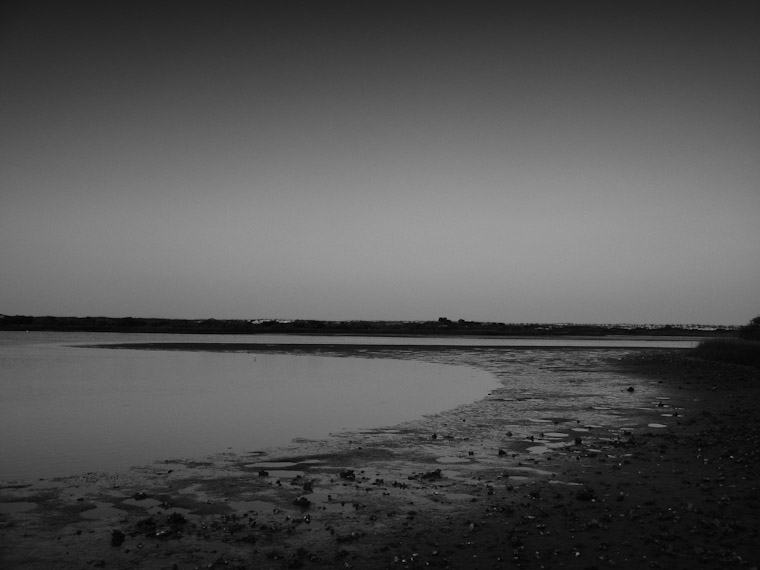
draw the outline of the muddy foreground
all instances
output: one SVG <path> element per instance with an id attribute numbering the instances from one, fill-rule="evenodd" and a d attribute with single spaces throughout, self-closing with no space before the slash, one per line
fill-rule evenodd
<path id="1" fill-rule="evenodd" d="M 484 400 L 392 428 L 341 434 L 324 441 L 298 441 L 285 450 L 219 455 L 204 461 L 172 460 L 118 474 L 91 473 L 80 477 L 8 484 L 0 486 L 0 567 L 9 569 L 130 568 L 152 569 L 375 568 L 756 568 L 760 563 L 760 478 L 757 473 L 760 460 L 760 375 L 756 370 L 699 362 L 667 350 L 592 363 L 595 370 L 625 372 L 599 391 L 568 400 L 497 388 Z M 434 356 L 435 360 L 462 359 L 468 365 L 485 365 L 498 374 L 498 361 L 467 353 Z"/>

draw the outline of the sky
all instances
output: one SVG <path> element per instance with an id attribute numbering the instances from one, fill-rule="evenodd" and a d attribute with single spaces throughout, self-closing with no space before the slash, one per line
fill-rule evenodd
<path id="1" fill-rule="evenodd" d="M 457 319 L 518 323 L 745 324 L 760 310 L 760 2 L 403 2 L 4 3 L 0 29 L 0 314 L 242 319 L 409 320 Z"/>

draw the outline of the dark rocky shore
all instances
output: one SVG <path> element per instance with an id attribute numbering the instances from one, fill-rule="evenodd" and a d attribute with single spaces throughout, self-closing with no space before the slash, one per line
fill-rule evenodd
<path id="1" fill-rule="evenodd" d="M 570 407 L 561 401 L 510 401 L 513 411 L 523 404 L 529 415 L 504 414 L 511 393 L 506 387 L 477 402 L 399 426 L 337 436 L 327 441 L 300 441 L 285 449 L 240 455 L 224 454 L 202 461 L 173 460 L 121 474 L 90 474 L 73 478 L 9 484 L 0 487 L 0 565 L 4 568 L 138 568 L 159 569 L 224 568 L 584 568 L 756 568 L 760 562 L 760 477 L 756 474 L 760 455 L 760 378 L 757 370 L 698 361 L 675 351 L 651 351 L 621 360 L 598 362 L 594 367 L 623 373 L 624 383 L 607 386 L 620 404 L 597 408 L 580 398 Z M 499 362 L 472 351 L 438 351 L 423 358 L 449 358 L 498 371 Z"/>

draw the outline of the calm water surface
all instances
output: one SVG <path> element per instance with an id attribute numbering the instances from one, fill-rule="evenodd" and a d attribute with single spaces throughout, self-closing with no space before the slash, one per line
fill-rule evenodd
<path id="1" fill-rule="evenodd" d="M 127 342 L 126 335 L 47 333 L 0 333 L 0 478 L 52 477 L 97 470 L 112 471 L 161 459 L 195 457 L 226 450 L 247 451 L 287 444 L 295 438 L 322 438 L 341 430 L 383 426 L 413 419 L 483 397 L 499 383 L 491 374 L 468 367 L 408 361 L 298 355 L 120 350 L 74 347 L 76 343 Z M 162 335 L 164 340 L 178 340 L 178 335 Z M 192 336 L 193 341 L 207 340 Z"/>
<path id="2" fill-rule="evenodd" d="M 484 339 L 397 337 L 316 337 L 273 335 L 158 335 L 107 333 L 26 333 L 0 332 L 0 479 L 62 476 L 90 471 L 115 471 L 161 459 L 198 457 L 226 450 L 249 451 L 287 444 L 295 438 L 323 438 L 334 432 L 392 425 L 479 399 L 501 384 L 495 375 L 475 367 L 409 360 L 369 359 L 305 355 L 151 351 L 81 347 L 93 343 L 158 342 L 235 342 L 285 344 L 443 344 L 455 346 L 576 346 L 689 348 L 693 341 L 681 339 L 594 339 Z M 534 351 L 514 350 L 516 361 L 533 359 Z"/>

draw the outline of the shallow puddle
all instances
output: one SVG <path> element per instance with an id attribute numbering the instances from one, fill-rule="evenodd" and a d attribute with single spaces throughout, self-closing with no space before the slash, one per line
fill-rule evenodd
<path id="1" fill-rule="evenodd" d="M 146 509 L 157 506 L 162 504 L 162 502 L 156 499 L 147 498 L 139 500 L 137 499 L 131 498 L 123 501 L 122 500 L 122 504 L 125 505 L 144 508 Z"/>
<path id="2" fill-rule="evenodd" d="M 468 463 L 472 462 L 468 459 L 463 457 L 457 457 L 447 456 L 445 457 L 439 457 L 435 460 L 439 463 L 449 464 L 464 463 Z"/>
<path id="3" fill-rule="evenodd" d="M 529 467 L 511 467 L 506 470 L 511 480 L 513 477 L 512 473 L 519 473 L 525 475 L 529 475 L 527 474 L 538 476 L 549 477 L 554 475 L 554 473 L 547 471 Z"/>
<path id="4" fill-rule="evenodd" d="M 80 513 L 80 516 L 87 519 L 98 519 L 122 517 L 128 515 L 127 511 L 116 508 L 107 503 L 98 503 L 95 508 Z"/>
<path id="5" fill-rule="evenodd" d="M 509 483 L 512 484 L 521 484 L 528 483 L 533 481 L 534 480 L 529 477 L 523 476 L 510 476 L 509 479 Z"/>
<path id="6" fill-rule="evenodd" d="M 563 449 L 570 446 L 570 443 L 566 442 L 554 442 L 549 441 L 541 443 L 543 445 L 530 447 L 526 449 L 529 453 L 542 454 L 550 451 L 554 451 L 559 449 Z"/>

